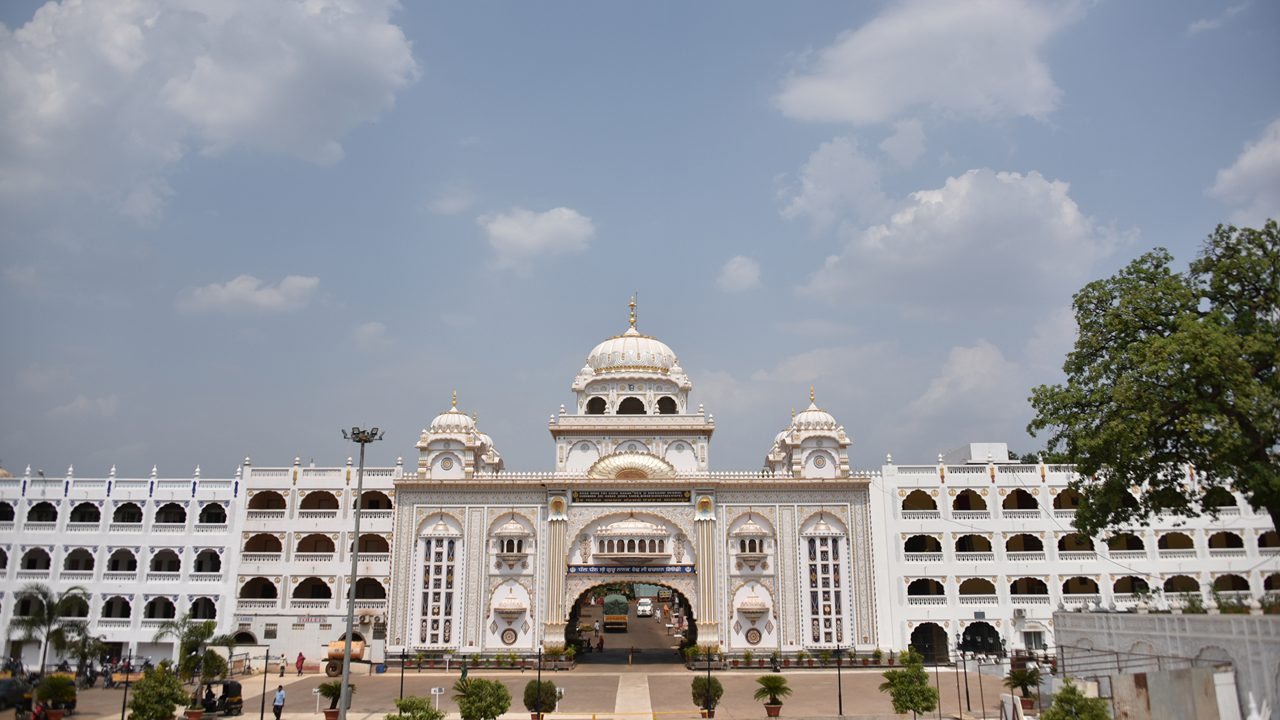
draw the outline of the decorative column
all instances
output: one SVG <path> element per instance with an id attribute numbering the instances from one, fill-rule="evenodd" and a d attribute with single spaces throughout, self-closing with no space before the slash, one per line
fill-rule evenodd
<path id="1" fill-rule="evenodd" d="M 696 619 L 698 634 L 698 644 L 707 646 L 720 644 L 716 609 L 715 578 L 716 529 L 714 507 L 714 500 L 710 494 L 703 494 L 698 496 L 695 512 L 695 528 L 696 566 L 698 594 Z"/>
<path id="2" fill-rule="evenodd" d="M 542 644 L 544 648 L 564 647 L 566 623 L 564 608 L 567 570 L 567 517 L 566 513 L 567 503 L 565 497 L 556 494 L 548 499 L 548 525 L 546 546 L 547 560 L 547 583 Z"/>

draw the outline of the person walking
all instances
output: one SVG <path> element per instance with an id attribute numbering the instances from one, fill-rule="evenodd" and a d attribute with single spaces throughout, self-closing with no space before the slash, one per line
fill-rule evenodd
<path id="1" fill-rule="evenodd" d="M 302 652 L 299 652 L 295 663 L 298 677 L 303 675 L 303 670 L 305 658 Z"/>
<path id="2" fill-rule="evenodd" d="M 273 711 L 275 720 L 280 720 L 284 705 L 286 695 L 282 685 L 278 685 L 273 702 Z"/>

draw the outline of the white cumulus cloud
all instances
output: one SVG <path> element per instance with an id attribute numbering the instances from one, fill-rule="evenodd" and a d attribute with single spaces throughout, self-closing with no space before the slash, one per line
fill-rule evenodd
<path id="1" fill-rule="evenodd" d="M 434 214 L 447 216 L 460 214 L 474 207 L 478 199 L 474 193 L 469 190 L 461 188 L 453 188 L 441 192 L 431 198 L 428 204 L 428 209 Z"/>
<path id="2" fill-rule="evenodd" d="M 387 347 L 392 343 L 387 334 L 387 328 L 383 322 L 371 321 L 358 326 L 353 330 L 352 339 L 356 346 L 364 350 L 375 350 Z"/>
<path id="3" fill-rule="evenodd" d="M 1209 191 L 1210 195 L 1235 208 L 1231 220 L 1240 226 L 1259 227 L 1268 218 L 1280 219 L 1280 119 L 1276 119 L 1268 126 L 1257 140 L 1248 143 L 1232 165 L 1219 171 L 1214 184 Z"/>
<path id="4" fill-rule="evenodd" d="M 722 291 L 730 293 L 742 292 L 758 287 L 760 280 L 760 267 L 758 262 L 751 258 L 743 256 L 735 256 L 727 261 L 722 268 L 717 278 L 717 287 Z"/>
<path id="5" fill-rule="evenodd" d="M 187 290 L 180 294 L 176 303 L 178 311 L 190 314 L 286 313 L 303 309 L 309 304 L 319 283 L 319 277 L 289 275 L 273 286 L 251 275 L 243 274 L 225 283 L 215 283 Z"/>
<path id="6" fill-rule="evenodd" d="M 587 250 L 597 231 L 591 219 L 570 208 L 559 207 L 543 212 L 536 212 L 517 207 L 507 212 L 479 217 L 476 222 L 484 230 L 495 253 L 500 267 L 526 269 L 529 262 L 539 256 L 577 253 Z"/>
<path id="7" fill-rule="evenodd" d="M 986 340 L 979 340 L 975 345 L 953 347 L 939 374 L 933 379 L 925 392 L 909 405 L 908 412 L 918 415 L 932 415 L 961 406 L 977 407 L 997 399 L 1007 405 L 1011 397 L 1009 392 L 996 392 L 1007 388 L 1011 381 L 1016 384 L 1021 376 L 1019 367 L 1006 359 L 1001 350 Z"/>
<path id="8" fill-rule="evenodd" d="M 918 119 L 906 119 L 894 123 L 895 132 L 879 144 L 880 149 L 894 160 L 899 166 L 910 167 L 925 152 L 925 135 L 922 124 Z"/>
<path id="9" fill-rule="evenodd" d="M 117 396 L 113 394 L 97 397 L 90 397 L 80 393 L 71 401 L 63 405 L 53 408 L 49 413 L 55 417 L 67 418 L 112 417 L 116 413 L 118 402 Z"/>
<path id="10" fill-rule="evenodd" d="M 1223 12 L 1212 18 L 1204 18 L 1198 19 L 1189 24 L 1187 30 L 1187 34 L 1193 36 L 1203 32 L 1218 29 L 1241 12 L 1248 8 L 1250 2 L 1246 2 L 1237 5 L 1229 6 L 1223 10 Z"/>
<path id="11" fill-rule="evenodd" d="M 1017 116 L 1044 118 L 1056 108 L 1061 94 L 1040 54 L 1047 41 L 1076 15 L 1074 3 L 1055 5 L 1027 0 L 977 0 L 968 3 L 949 0 L 905 0 L 892 5 L 865 25 L 841 34 L 833 44 L 816 53 L 811 66 L 788 76 L 775 102 L 785 115 L 802 120 L 864 125 L 888 122 L 915 108 L 966 117 L 987 118 Z"/>
<path id="12" fill-rule="evenodd" d="M 890 304 L 908 313 L 967 313 L 976 318 L 974 311 L 1017 312 L 1035 308 L 1060 307 L 1090 274 L 1098 260 L 1109 256 L 1127 236 L 1093 222 L 1070 196 L 1068 183 L 1046 179 L 1036 171 L 1024 174 L 983 169 L 948 178 L 941 188 L 917 191 L 886 222 L 852 233 L 841 253 L 829 257 L 801 291 L 837 302 L 848 300 Z"/>
<path id="13" fill-rule="evenodd" d="M 862 154 L 855 139 L 844 137 L 837 137 L 821 145 L 810 156 L 800 171 L 795 186 L 782 193 L 788 201 L 781 214 L 790 219 L 803 218 L 809 220 L 817 230 L 824 230 L 847 221 L 875 221 L 888 209 L 888 202 L 881 188 L 880 173 L 875 163 Z"/>
<path id="14" fill-rule="evenodd" d="M 341 137 L 355 126 L 373 120 L 394 104 L 395 93 L 419 73 L 408 40 L 389 18 L 398 5 L 392 0 L 353 3 L 342 0 L 221 0 L 213 4 L 196 0 L 66 0 L 43 4 L 30 21 L 15 30 L 0 26 L 0 199 L 17 206 L 61 196 L 72 202 L 87 196 L 135 219 L 153 219 L 173 192 L 165 176 L 193 149 L 211 156 L 235 147 L 287 155 L 318 163 L 331 163 L 342 157 Z"/>

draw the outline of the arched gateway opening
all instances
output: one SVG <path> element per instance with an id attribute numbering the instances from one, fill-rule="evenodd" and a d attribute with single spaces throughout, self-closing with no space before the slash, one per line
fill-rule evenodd
<path id="1" fill-rule="evenodd" d="M 634 664 L 681 663 L 684 648 L 697 643 L 697 628 L 689 599 L 680 591 L 659 581 L 645 582 L 603 582 L 589 588 L 579 595 L 570 612 L 566 629 L 566 641 L 577 648 L 576 658 L 579 663 Z"/>

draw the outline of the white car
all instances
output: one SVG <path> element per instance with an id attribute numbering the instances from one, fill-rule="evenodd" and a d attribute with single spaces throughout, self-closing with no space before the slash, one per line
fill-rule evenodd
<path id="1" fill-rule="evenodd" d="M 648 598 L 642 598 L 637 601 L 636 610 L 636 617 L 652 617 L 654 613 L 654 608 L 652 600 Z"/>

